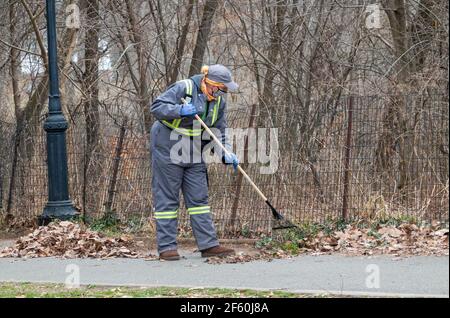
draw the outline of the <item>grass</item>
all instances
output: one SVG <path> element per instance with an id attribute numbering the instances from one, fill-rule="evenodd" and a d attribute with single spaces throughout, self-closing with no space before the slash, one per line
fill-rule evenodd
<path id="1" fill-rule="evenodd" d="M 115 236 L 119 234 L 120 232 L 120 220 L 117 218 L 116 213 L 112 212 L 106 213 L 101 217 L 101 218 L 88 222 L 91 229 L 95 231 L 103 233 L 106 235 L 111 236 Z"/>
<path id="2" fill-rule="evenodd" d="M 305 245 L 304 243 L 308 238 L 315 237 L 318 233 L 322 231 L 327 235 L 329 235 L 337 231 L 343 230 L 350 222 L 346 222 L 342 220 L 326 220 L 322 223 L 310 222 L 306 222 L 299 224 L 297 224 L 298 228 L 295 228 L 278 231 L 271 236 L 265 236 L 259 239 L 256 244 L 256 248 L 272 248 L 281 249 L 295 255 L 301 252 L 301 248 Z"/>
<path id="3" fill-rule="evenodd" d="M 60 284 L 11 283 L 0 283 L 0 298 L 125 298 L 129 297 L 134 298 L 158 298 L 169 297 L 192 298 L 202 297 L 209 298 L 294 298 L 317 298 L 330 297 L 325 294 L 313 295 L 299 294 L 280 291 L 267 291 L 243 290 L 212 288 L 176 288 L 166 287 L 144 288 L 118 287 L 82 286 L 76 289 L 69 289 Z"/>

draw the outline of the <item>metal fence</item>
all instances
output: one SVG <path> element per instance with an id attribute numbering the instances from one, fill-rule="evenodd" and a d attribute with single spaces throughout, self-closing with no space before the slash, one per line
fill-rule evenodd
<path id="1" fill-rule="evenodd" d="M 405 96 L 343 97 L 338 100 L 328 100 L 311 102 L 311 114 L 295 116 L 291 109 L 279 107 L 270 118 L 263 118 L 255 112 L 256 107 L 245 107 L 228 111 L 228 126 L 236 128 L 259 127 L 278 127 L 278 139 L 270 142 L 279 148 L 278 168 L 274 174 L 260 174 L 262 163 L 244 163 L 244 167 L 255 182 L 278 209 L 291 219 L 298 222 L 309 221 L 322 222 L 327 219 L 350 218 L 370 218 L 392 216 L 409 216 L 430 220 L 448 220 L 448 182 L 449 178 L 448 137 L 449 132 L 448 97 L 441 95 L 426 96 Z M 82 212 L 93 218 L 101 217 L 106 211 L 113 211 L 123 220 L 138 219 L 143 220 L 151 215 L 152 205 L 150 152 L 148 148 L 148 136 L 131 121 L 113 120 L 107 115 L 102 117 L 101 139 L 91 156 L 87 156 L 85 127 L 83 119 L 71 120 L 67 136 L 69 167 L 69 185 L 71 198 Z M 45 134 L 41 128 L 30 140 L 18 140 L 15 125 L 0 122 L 0 211 L 18 217 L 33 217 L 41 213 L 47 199 L 47 179 Z M 210 200 L 218 230 L 224 236 L 234 231 L 268 232 L 272 221 L 270 212 L 246 181 L 221 164 L 211 164 L 209 168 Z M 407 114 L 406 129 L 402 129 L 398 118 L 391 118 L 388 106 L 400 101 L 406 105 Z M 187 225 L 189 221 L 186 212 L 181 209 L 180 226 Z M 404 153 L 405 133 L 409 136 L 408 153 Z M 407 170 L 407 182 L 402 181 Z"/>

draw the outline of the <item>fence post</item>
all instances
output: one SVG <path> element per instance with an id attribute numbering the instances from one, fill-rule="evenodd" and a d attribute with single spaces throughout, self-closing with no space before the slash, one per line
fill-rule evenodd
<path id="1" fill-rule="evenodd" d="M 344 184 L 343 195 L 342 216 L 343 220 L 348 220 L 348 205 L 350 186 L 350 175 L 351 171 L 350 167 L 351 153 L 351 145 L 352 139 L 351 141 L 352 134 L 353 108 L 354 96 L 349 96 L 348 105 L 348 118 L 347 133 L 345 150 L 344 167 Z"/>
<path id="2" fill-rule="evenodd" d="M 9 189 L 7 203 L 6 214 L 8 217 L 12 217 L 11 213 L 15 188 L 16 179 L 16 173 L 18 157 L 18 151 L 20 140 L 20 136 L 22 129 L 22 127 L 18 120 L 14 136 L 13 155 L 12 161 L 11 174 L 9 182 Z"/>
<path id="3" fill-rule="evenodd" d="M 113 174 L 108 188 L 108 196 L 107 200 L 104 205 L 105 205 L 105 215 L 111 213 L 112 204 L 116 190 L 117 179 L 119 168 L 121 158 L 123 151 L 123 146 L 126 130 L 127 118 L 125 118 L 122 125 L 121 125 L 119 134 L 116 147 L 115 149 L 115 153 L 112 170 Z"/>

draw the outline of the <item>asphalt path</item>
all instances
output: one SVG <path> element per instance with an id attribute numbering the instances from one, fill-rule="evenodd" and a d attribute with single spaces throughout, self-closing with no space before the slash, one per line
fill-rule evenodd
<path id="1" fill-rule="evenodd" d="M 0 281 L 11 282 L 65 283 L 72 284 L 106 286 L 141 286 L 152 287 L 156 286 L 179 287 L 214 287 L 240 289 L 271 290 L 280 290 L 293 292 L 363 296 L 426 297 L 449 297 L 449 257 L 439 257 L 423 256 L 397 259 L 389 256 L 355 257 L 337 255 L 305 256 L 269 261 L 257 261 L 239 264 L 209 264 L 196 253 L 186 251 L 182 260 L 173 262 L 151 261 L 140 259 L 110 259 L 106 260 L 88 259 L 60 259 L 56 258 L 14 259 L 8 258 L 0 259 Z"/>

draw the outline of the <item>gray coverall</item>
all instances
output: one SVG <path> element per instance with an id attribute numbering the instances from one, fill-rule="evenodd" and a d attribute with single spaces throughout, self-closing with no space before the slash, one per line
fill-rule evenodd
<path id="1" fill-rule="evenodd" d="M 151 128 L 152 169 L 153 175 L 152 184 L 154 211 L 157 229 L 158 253 L 177 249 L 177 220 L 180 189 L 183 193 L 186 207 L 189 214 L 192 228 L 199 250 L 203 250 L 219 245 L 208 202 L 208 185 L 206 165 L 202 158 L 198 160 L 194 160 L 193 152 L 198 151 L 195 145 L 200 145 L 200 152 L 208 142 L 201 141 L 201 131 L 198 122 L 192 118 L 180 118 L 181 99 L 188 97 L 187 92 L 192 94 L 191 103 L 196 107 L 207 126 L 220 129 L 222 142 L 229 148 L 225 133 L 227 126 L 225 115 L 226 102 L 221 98 L 215 101 L 208 102 L 200 87 L 201 75 L 196 75 L 190 79 L 177 82 L 173 84 L 152 103 L 151 112 L 158 119 Z M 192 160 L 175 160 L 172 151 L 176 143 L 180 143 L 180 137 L 183 144 L 183 151 L 187 151 Z"/>

